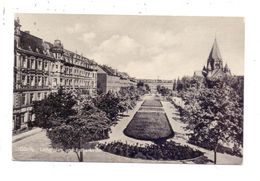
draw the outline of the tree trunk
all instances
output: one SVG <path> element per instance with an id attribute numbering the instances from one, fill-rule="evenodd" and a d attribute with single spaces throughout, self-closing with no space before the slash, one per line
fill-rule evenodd
<path id="1" fill-rule="evenodd" d="M 79 144 L 79 149 L 80 149 L 78 158 L 79 162 L 83 162 L 83 150 L 81 146 L 83 145 L 81 145 L 82 141 L 82 137 L 80 137 Z"/>
<path id="2" fill-rule="evenodd" d="M 83 162 L 83 150 L 80 150 L 79 161 L 79 162 Z"/>
<path id="3" fill-rule="evenodd" d="M 214 150 L 214 164 L 217 164 L 217 153 L 218 143 L 217 143 Z"/>

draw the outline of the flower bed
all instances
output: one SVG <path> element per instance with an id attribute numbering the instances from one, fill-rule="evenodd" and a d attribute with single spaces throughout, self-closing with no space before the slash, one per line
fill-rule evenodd
<path id="1" fill-rule="evenodd" d="M 118 141 L 116 142 L 107 143 L 103 144 L 99 144 L 98 147 L 99 148 L 104 151 L 107 152 L 118 155 L 131 158 L 135 158 L 149 160 L 183 160 L 195 158 L 203 155 L 202 151 L 197 150 L 193 150 L 193 149 L 187 146 L 183 146 L 172 141 L 168 141 L 161 145 L 151 144 L 153 145 L 144 145 L 146 146 L 135 144 L 137 145 L 131 145 Z"/>

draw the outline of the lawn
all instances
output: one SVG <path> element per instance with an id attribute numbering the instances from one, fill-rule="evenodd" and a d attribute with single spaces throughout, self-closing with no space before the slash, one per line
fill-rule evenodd
<path id="1" fill-rule="evenodd" d="M 164 109 L 159 107 L 147 107 L 141 106 L 143 107 L 140 107 L 139 111 L 145 111 L 158 112 L 164 112 Z"/>
<path id="2" fill-rule="evenodd" d="M 142 106 L 153 107 L 162 107 L 162 105 L 160 101 L 161 100 L 145 100 L 142 105 Z"/>
<path id="3" fill-rule="evenodd" d="M 137 139 L 144 140 L 150 140 L 155 141 L 159 139 L 168 138 L 173 136 L 173 131 L 171 126 L 165 113 L 163 112 L 140 112 L 138 111 L 134 116 L 130 123 L 129 123 L 123 133 L 130 137 Z"/>

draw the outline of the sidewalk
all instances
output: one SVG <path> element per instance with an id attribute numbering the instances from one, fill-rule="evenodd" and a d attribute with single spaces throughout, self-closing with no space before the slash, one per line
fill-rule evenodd
<path id="1" fill-rule="evenodd" d="M 31 130 L 17 135 L 14 135 L 12 138 L 12 143 L 14 143 L 28 137 L 32 136 L 41 132 L 43 130 L 40 128 L 34 128 Z"/>
<path id="2" fill-rule="evenodd" d="M 180 121 L 179 120 L 179 115 L 177 114 L 178 112 L 176 109 L 170 102 L 166 101 L 161 101 L 164 109 L 168 117 L 169 121 L 170 122 L 175 133 L 175 136 L 169 140 L 172 140 L 182 145 L 186 145 L 194 149 L 200 150 L 200 151 L 204 152 L 204 154 L 208 159 L 213 160 L 214 158 L 214 152 L 200 147 L 195 145 L 189 144 L 188 142 L 188 138 L 186 134 L 188 132 L 184 128 L 186 125 Z M 217 164 L 225 165 L 228 164 L 238 165 L 242 163 L 243 158 L 223 153 L 217 153 Z"/>

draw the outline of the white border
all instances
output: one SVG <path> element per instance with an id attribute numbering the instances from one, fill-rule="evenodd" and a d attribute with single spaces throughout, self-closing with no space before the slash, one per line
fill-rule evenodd
<path id="1" fill-rule="evenodd" d="M 259 137 L 258 130 L 260 127 L 260 112 L 258 107 L 259 97 L 259 72 L 260 67 L 259 62 L 260 33 L 259 18 L 259 5 L 257 0 L 220 0 L 216 1 L 212 0 L 198 0 L 194 1 L 190 0 L 114 0 L 90 0 L 86 1 L 74 0 L 2 0 L 0 6 L 1 55 L 0 76 L 1 94 L 0 108 L 1 112 L 0 129 L 0 161 L 1 169 L 0 180 L 11 180 L 15 179 L 24 180 L 58 180 L 62 179 L 69 180 L 84 180 L 88 179 L 103 180 L 126 180 L 130 179 L 147 180 L 177 179 L 188 180 L 209 180 L 213 181 L 222 179 L 239 180 L 245 180 L 250 177 L 256 180 L 260 177 L 258 166 L 260 162 L 259 151 Z M 13 15 L 18 12 L 43 13 L 61 13 L 84 14 L 110 14 L 153 15 L 204 16 L 236 16 L 245 17 L 245 90 L 245 97 L 244 160 L 242 166 L 217 166 L 195 165 L 148 164 L 125 164 L 75 163 L 27 162 L 13 162 L 11 154 L 11 133 L 12 107 L 13 41 Z"/>

